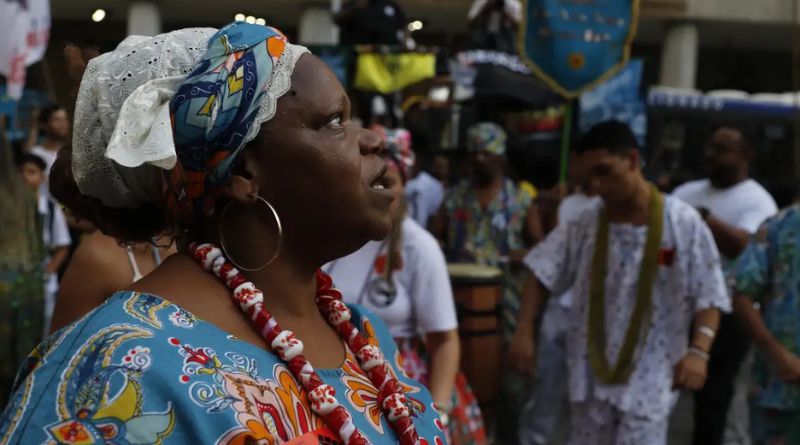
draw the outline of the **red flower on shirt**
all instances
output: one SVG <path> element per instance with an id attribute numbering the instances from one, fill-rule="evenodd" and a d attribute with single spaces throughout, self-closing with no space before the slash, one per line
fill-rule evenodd
<path id="1" fill-rule="evenodd" d="M 674 262 L 675 262 L 676 252 L 675 248 L 671 248 L 667 249 L 663 248 L 659 251 L 658 264 L 664 266 L 673 266 Z"/>

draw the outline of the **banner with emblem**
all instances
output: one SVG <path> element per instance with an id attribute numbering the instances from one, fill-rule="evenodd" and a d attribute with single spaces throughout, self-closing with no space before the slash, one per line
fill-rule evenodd
<path id="1" fill-rule="evenodd" d="M 357 59 L 354 86 L 360 90 L 388 94 L 393 93 L 414 84 L 435 76 L 436 72 L 436 55 L 432 53 L 363 53 L 359 54 Z"/>
<path id="2" fill-rule="evenodd" d="M 640 94 L 640 90 L 644 64 L 641 59 L 631 59 L 626 66 L 610 79 L 583 93 L 580 100 L 579 128 L 581 133 L 587 132 L 591 127 L 604 121 L 612 119 L 618 120 L 628 124 L 643 148 L 646 141 L 647 122 L 646 105 Z"/>
<path id="3" fill-rule="evenodd" d="M 628 62 L 631 44 L 636 34 L 639 11 L 639 0 L 524 0 L 523 19 L 520 28 L 519 54 L 529 65 L 534 73 L 541 78 L 556 92 L 567 98 L 577 97 L 584 91 L 611 77 Z"/>

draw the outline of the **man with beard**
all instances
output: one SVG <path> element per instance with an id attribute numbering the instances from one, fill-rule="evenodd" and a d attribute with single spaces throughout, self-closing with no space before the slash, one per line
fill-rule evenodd
<path id="1" fill-rule="evenodd" d="M 714 132 L 707 155 L 707 168 L 708 178 L 687 183 L 675 190 L 673 195 L 698 209 L 713 234 L 718 248 L 723 257 L 723 267 L 727 272 L 732 266 L 733 261 L 744 251 L 752 234 L 756 232 L 763 221 L 777 213 L 777 205 L 771 196 L 760 184 L 749 178 L 749 164 L 753 154 L 751 145 L 741 129 L 722 126 Z M 709 365 L 709 380 L 706 386 L 695 395 L 695 420 L 694 445 L 721 445 L 725 436 L 729 409 L 734 417 L 727 434 L 743 439 L 749 436 L 745 428 L 747 415 L 746 397 L 736 397 L 734 407 L 730 404 L 734 398 L 736 377 L 749 350 L 749 337 L 732 314 L 722 315 L 719 332 L 706 332 L 707 335 L 717 337 Z M 738 391 L 746 391 L 743 385 Z"/>
<path id="2" fill-rule="evenodd" d="M 448 261 L 494 266 L 521 261 L 531 243 L 541 240 L 541 230 L 537 212 L 532 197 L 505 175 L 507 137 L 505 131 L 496 123 L 482 122 L 471 127 L 468 132 L 467 148 L 470 155 L 471 177 L 454 186 L 448 193 L 439 215 L 431 224 L 432 231 L 443 241 Z"/>
<path id="3" fill-rule="evenodd" d="M 521 288 L 521 261 L 530 246 L 542 238 L 538 212 L 532 197 L 505 175 L 507 137 L 505 131 L 496 123 L 482 122 L 473 126 L 468 130 L 467 147 L 470 158 L 471 173 L 470 177 L 451 188 L 448 192 L 440 213 L 431 220 L 431 230 L 442 242 L 448 261 L 452 263 L 471 263 L 502 268 L 506 271 L 502 305 L 502 331 L 508 341 L 515 328 Z M 529 375 L 505 375 L 502 379 L 504 404 L 498 416 L 498 439 L 506 443 L 517 443 L 516 434 L 518 429 L 517 420 L 529 393 L 526 389 L 532 383 Z"/>
<path id="4" fill-rule="evenodd" d="M 662 194 L 643 177 L 636 138 L 626 124 L 610 120 L 592 128 L 581 140 L 576 149 L 578 167 L 601 199 L 587 206 L 577 218 L 559 225 L 523 260 L 530 271 L 523 292 L 517 330 L 510 351 L 510 365 L 522 372 L 533 370 L 535 355 L 536 322 L 548 294 L 558 295 L 571 288 L 573 297 L 564 321 L 570 331 L 566 343 L 570 407 L 570 445 L 666 445 L 669 416 L 677 398 L 676 388 L 698 390 L 706 381 L 708 353 L 714 339 L 703 332 L 717 330 L 720 310 L 729 311 L 730 303 L 713 238 L 697 211 L 682 201 Z M 693 321 L 698 330 L 690 335 L 689 328 Z"/>

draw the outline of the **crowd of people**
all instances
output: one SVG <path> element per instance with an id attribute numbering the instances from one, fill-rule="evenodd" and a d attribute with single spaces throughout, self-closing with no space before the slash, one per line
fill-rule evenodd
<path id="1" fill-rule="evenodd" d="M 707 143 L 707 176 L 666 193 L 643 174 L 642 149 L 627 124 L 606 120 L 579 137 L 572 150 L 570 184 L 563 190 L 555 228 L 543 223 L 535 187 L 508 174 L 508 136 L 501 122 L 476 122 L 466 134 L 467 175 L 451 174 L 446 156 L 423 160 L 414 153 L 414 135 L 404 128 L 356 120 L 348 95 L 325 64 L 274 28 L 237 22 L 221 28 L 184 29 L 149 38 L 128 38 L 111 52 L 72 64 L 84 67 L 73 118 L 59 105 L 43 109 L 16 159 L 17 172 L 2 203 L 13 203 L 14 236 L 0 230 L 0 304 L 4 305 L 0 344 L 10 345 L 0 372 L 0 443 L 285 443 L 294 439 L 343 444 L 557 444 L 557 424 L 567 422 L 570 445 L 667 445 L 670 419 L 680 394 L 694 394 L 694 445 L 716 445 L 737 436 L 763 445 L 800 443 L 800 332 L 797 321 L 800 286 L 800 208 L 779 209 L 769 193 L 748 175 L 754 140 L 745 128 L 721 124 Z M 503 276 L 498 323 L 502 331 L 503 356 L 500 388 L 492 406 L 478 399 L 460 365 L 459 314 L 447 265 L 466 263 L 496 270 Z M 495 45 L 514 45 L 503 36 L 518 24 L 519 2 L 476 1 L 470 16 L 480 38 Z M 348 2 L 338 20 L 356 21 L 383 14 L 405 22 L 393 2 Z M 399 43 L 409 36 L 390 28 L 374 30 Z"/>

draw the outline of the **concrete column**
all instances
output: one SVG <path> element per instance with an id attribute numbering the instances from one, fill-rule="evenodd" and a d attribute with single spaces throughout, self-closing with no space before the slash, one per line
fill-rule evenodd
<path id="1" fill-rule="evenodd" d="M 678 23 L 669 28 L 663 45 L 661 61 L 660 84 L 664 86 L 686 88 L 695 88 L 699 44 L 698 31 L 696 25 L 687 23 Z"/>
<path id="2" fill-rule="evenodd" d="M 153 36 L 161 33 L 162 27 L 160 10 L 155 3 L 145 2 L 136 2 L 131 4 L 128 10 L 127 22 L 128 28 L 128 35 L 132 35 Z"/>
<path id="3" fill-rule="evenodd" d="M 341 0 L 331 0 L 331 13 L 334 18 L 341 10 L 343 5 Z M 334 30 L 335 40 L 335 45 L 338 45 L 340 42 L 341 30 L 338 25 L 334 24 L 335 32 Z"/>
<path id="4" fill-rule="evenodd" d="M 337 45 L 339 41 L 339 30 L 333 20 L 333 15 L 330 9 L 318 7 L 313 7 L 305 10 L 302 14 L 299 23 L 299 43 L 305 45 Z"/>

